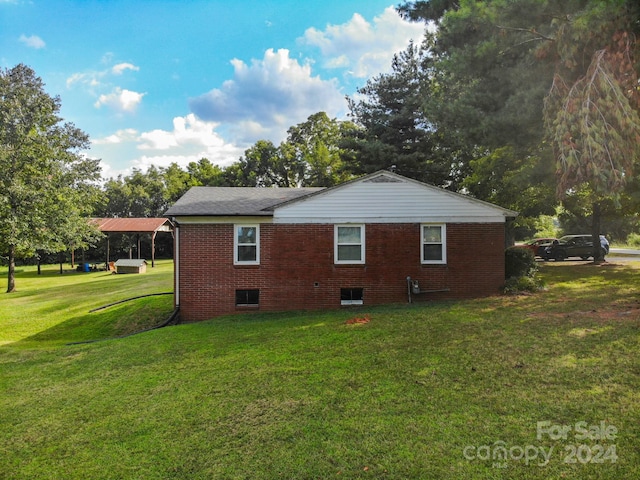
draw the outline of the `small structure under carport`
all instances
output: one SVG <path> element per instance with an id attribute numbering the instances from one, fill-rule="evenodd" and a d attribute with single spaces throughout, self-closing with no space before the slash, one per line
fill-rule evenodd
<path id="1" fill-rule="evenodd" d="M 146 272 L 146 268 L 147 262 L 143 259 L 120 259 L 115 262 L 116 273 L 121 274 L 136 273 L 138 274 Z"/>
<path id="2" fill-rule="evenodd" d="M 110 248 L 110 234 L 135 234 L 137 241 L 138 260 L 140 257 L 140 249 L 141 235 L 148 234 L 151 236 L 151 266 L 155 267 L 155 241 L 157 233 L 162 232 L 172 233 L 173 226 L 170 220 L 166 218 L 95 218 L 93 220 L 100 231 L 107 235 L 107 252 L 105 264 L 108 266 L 110 262 L 109 254 Z"/>

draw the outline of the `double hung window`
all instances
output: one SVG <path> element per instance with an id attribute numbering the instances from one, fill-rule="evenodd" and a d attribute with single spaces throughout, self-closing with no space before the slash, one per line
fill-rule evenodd
<path id="1" fill-rule="evenodd" d="M 334 233 L 334 258 L 336 264 L 365 264 L 365 229 L 364 225 L 336 225 Z"/>
<path id="2" fill-rule="evenodd" d="M 423 224 L 421 227 L 421 263 L 426 264 L 446 264 L 446 226 L 442 224 Z"/>
<path id="3" fill-rule="evenodd" d="M 239 265 L 257 265 L 260 263 L 259 240 L 259 225 L 235 225 L 234 244 L 234 264 Z"/>

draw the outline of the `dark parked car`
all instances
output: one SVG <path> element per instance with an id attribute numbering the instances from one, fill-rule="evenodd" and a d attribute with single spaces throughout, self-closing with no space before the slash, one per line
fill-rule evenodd
<path id="1" fill-rule="evenodd" d="M 554 259 L 560 261 L 570 257 L 579 257 L 584 260 L 593 257 L 593 251 L 592 236 L 589 234 L 583 234 L 579 235 L 565 235 L 545 248 L 543 258 L 546 260 Z M 606 238 L 600 234 L 600 246 L 603 259 L 609 252 L 609 244 Z"/>

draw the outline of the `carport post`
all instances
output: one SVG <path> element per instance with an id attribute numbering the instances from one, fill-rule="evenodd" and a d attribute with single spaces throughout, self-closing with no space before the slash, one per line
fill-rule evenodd
<path id="1" fill-rule="evenodd" d="M 156 265 L 154 265 L 155 261 L 155 240 L 157 232 L 155 231 L 154 231 L 151 236 L 151 248 L 152 260 L 151 264 L 152 268 Z"/>
<path id="2" fill-rule="evenodd" d="M 109 270 L 110 254 L 110 236 L 108 232 L 107 234 L 107 240 L 106 257 L 106 261 L 105 266 L 107 270 Z"/>

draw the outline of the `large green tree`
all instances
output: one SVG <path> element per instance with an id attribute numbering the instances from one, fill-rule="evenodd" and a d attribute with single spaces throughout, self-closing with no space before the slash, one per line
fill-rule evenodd
<path id="1" fill-rule="evenodd" d="M 355 158 L 348 166 L 354 174 L 370 173 L 377 170 L 392 168 L 405 175 L 434 184 L 457 189 L 460 177 L 460 158 L 467 155 L 458 142 L 455 134 L 442 135 L 433 118 L 425 107 L 426 101 L 436 87 L 433 82 L 433 60 L 430 54 L 432 37 L 428 35 L 423 44 L 411 43 L 405 51 L 396 54 L 392 62 L 391 72 L 379 75 L 369 80 L 353 98 L 348 98 L 350 114 L 360 129 L 352 130 L 351 145 L 355 152 Z"/>
<path id="2" fill-rule="evenodd" d="M 343 159 L 348 157 L 351 152 L 346 148 L 344 140 L 355 127 L 352 122 L 332 119 L 323 111 L 310 115 L 306 121 L 289 128 L 287 139 L 280 147 L 282 158 L 287 164 L 295 165 L 296 176 L 293 180 L 294 185 L 315 186 L 332 186 L 351 177 L 346 171 Z"/>
<path id="3" fill-rule="evenodd" d="M 572 17 L 560 20 L 553 48 L 542 50 L 556 60 L 556 73 L 545 104 L 546 132 L 553 148 L 557 166 L 557 194 L 562 199 L 587 191 L 592 208 L 592 221 L 591 230 L 594 247 L 594 259 L 601 260 L 601 251 L 598 238 L 601 230 L 602 204 L 611 199 L 617 203 L 633 176 L 634 167 L 640 160 L 640 86 L 637 81 L 640 68 L 640 45 L 637 40 L 640 29 L 640 4 L 635 1 L 588 2 Z"/>
<path id="4" fill-rule="evenodd" d="M 104 188 L 106 201 L 96 212 L 97 216 L 112 217 L 142 217 L 161 217 L 169 205 L 164 175 L 164 171 L 152 165 L 146 172 L 135 168 L 129 176 L 120 175 L 105 182 Z"/>
<path id="5" fill-rule="evenodd" d="M 271 186 L 290 187 L 290 183 L 291 169 L 284 165 L 278 147 L 268 140 L 259 140 L 244 152 L 244 156 L 237 162 L 226 170 L 226 176 L 232 186 L 273 187 Z"/>
<path id="6" fill-rule="evenodd" d="M 165 190 L 165 196 L 169 206 L 176 202 L 187 190 L 193 186 L 203 184 L 198 182 L 193 174 L 188 171 L 183 170 L 176 162 L 169 164 L 169 167 L 162 169 L 162 176 L 164 180 Z M 199 161 L 204 161 L 209 162 L 206 158 Z M 197 163 L 192 161 L 191 164 L 195 165 Z"/>
<path id="7" fill-rule="evenodd" d="M 223 186 L 225 183 L 224 174 L 224 170 L 217 165 L 212 164 L 210 160 L 206 158 L 202 158 L 196 162 L 190 162 L 187 167 L 187 171 L 191 178 L 194 185 L 209 186 Z M 165 171 L 165 179 L 169 171 Z"/>
<path id="8" fill-rule="evenodd" d="M 88 136 L 70 123 L 64 123 L 58 115 L 61 105 L 59 97 L 52 97 L 45 92 L 42 80 L 27 66 L 20 64 L 12 68 L 0 71 L 0 249 L 9 260 L 7 293 L 15 290 L 15 262 L 17 258 L 31 256 L 38 250 L 56 252 L 85 243 L 93 231 L 86 220 L 97 194 L 96 183 L 101 175 L 98 161 L 86 158 L 80 153 L 89 147 Z"/>
<path id="9" fill-rule="evenodd" d="M 344 163 L 344 158 L 350 158 L 351 152 L 345 144 L 345 139 L 355 127 L 352 122 L 330 119 L 324 111 L 310 115 L 306 121 L 289 128 L 287 139 L 277 146 L 272 141 L 260 140 L 246 150 L 243 157 L 237 162 L 225 169 L 223 175 L 227 184 L 233 186 L 282 187 L 331 186 L 350 177 L 350 173 Z"/>
<path id="10" fill-rule="evenodd" d="M 636 0 L 422 0 L 401 5 L 400 12 L 408 18 L 436 23 L 437 29 L 431 50 L 430 88 L 426 91 L 424 107 L 438 131 L 453 133 L 465 143 L 475 146 L 477 154 L 469 164 L 471 173 L 465 180 L 465 188 L 484 199 L 516 197 L 519 190 L 523 193 L 518 202 L 503 205 L 532 213 L 546 213 L 557 201 L 552 184 L 557 184 L 562 195 L 569 194 L 589 177 L 594 189 L 609 193 L 630 178 L 630 165 L 636 161 L 635 120 L 632 97 L 637 93 L 637 45 L 639 6 Z M 532 172 L 530 181 L 540 186 L 530 193 L 521 183 Z M 607 164 L 607 152 L 616 156 Z"/>

